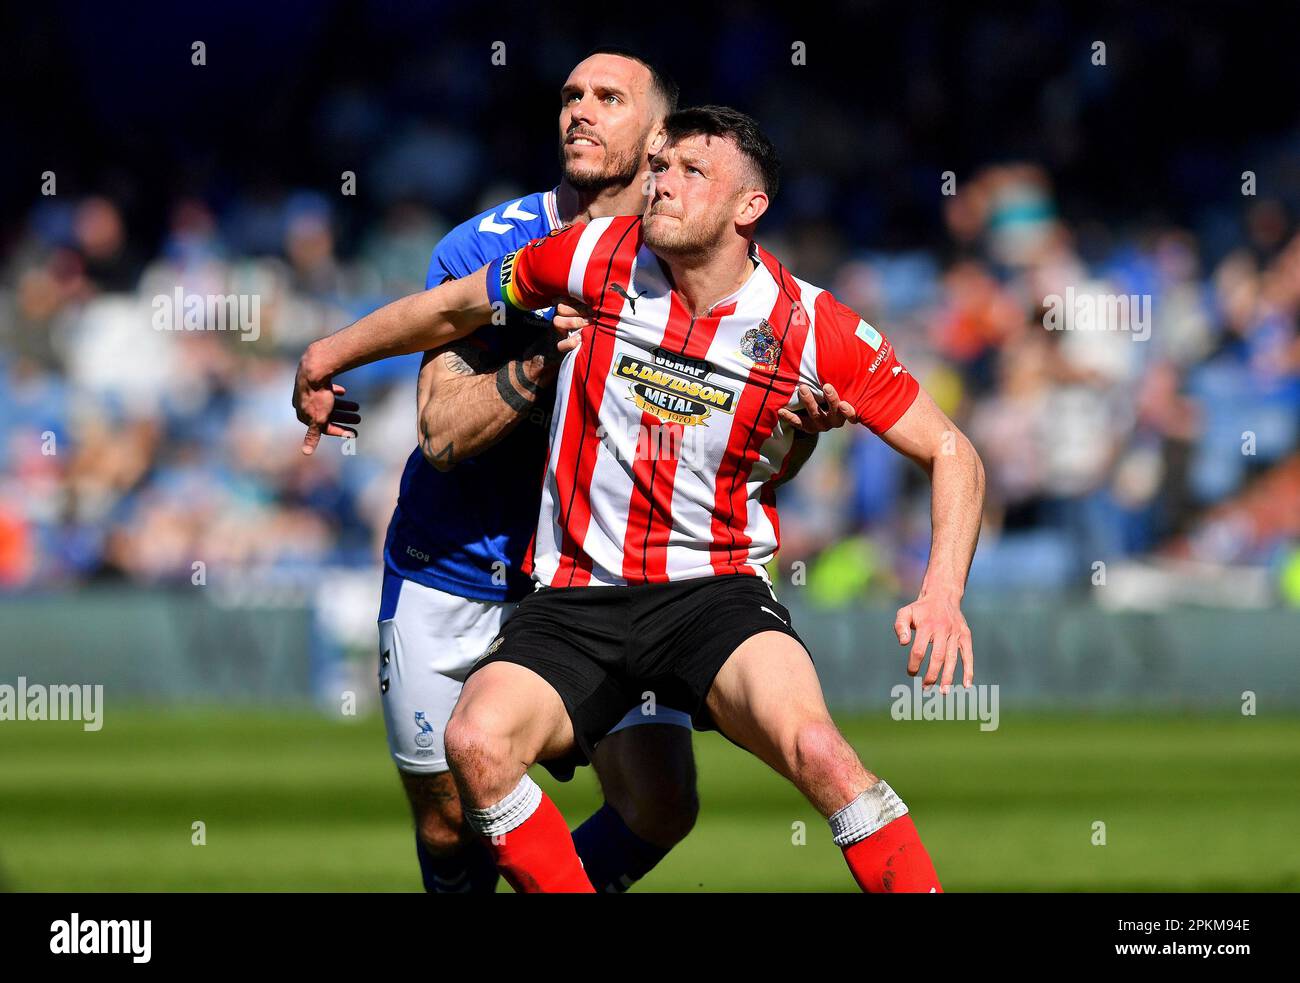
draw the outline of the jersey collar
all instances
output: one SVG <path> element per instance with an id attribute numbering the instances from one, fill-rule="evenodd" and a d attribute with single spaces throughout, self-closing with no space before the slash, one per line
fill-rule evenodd
<path id="1" fill-rule="evenodd" d="M 543 202 L 544 210 L 550 226 L 550 231 L 554 231 L 562 226 L 559 215 L 557 198 L 558 192 L 558 185 L 550 191 L 543 194 Z"/>
<path id="2" fill-rule="evenodd" d="M 747 256 L 754 265 L 749 274 L 739 287 L 729 295 L 715 302 L 709 308 L 695 316 L 704 317 L 710 316 L 715 312 L 729 305 L 734 305 L 765 268 L 763 260 L 756 242 L 751 240 Z M 653 251 L 646 247 L 656 264 L 661 278 L 673 294 L 677 293 L 667 266 Z M 679 302 L 684 303 L 678 294 Z"/>

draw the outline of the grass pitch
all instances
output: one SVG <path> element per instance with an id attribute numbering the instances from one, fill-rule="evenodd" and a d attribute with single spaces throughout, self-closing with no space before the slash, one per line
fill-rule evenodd
<path id="1" fill-rule="evenodd" d="M 102 732 L 85 734 L 78 723 L 0 723 L 0 888 L 21 891 L 418 891 L 420 887 L 408 814 L 377 717 L 339 721 L 308 713 L 143 709 L 107 714 Z M 870 718 L 841 718 L 840 724 L 869 767 L 888 779 L 908 803 L 948 891 L 1300 890 L 1300 852 L 1294 848 L 1300 815 L 1300 717 L 1002 715 L 1000 730 L 981 734 L 974 723 L 895 722 L 883 712 Z M 635 891 L 847 891 L 855 888 L 824 822 L 785 781 L 714 733 L 695 735 L 702 807 L 696 830 Z M 599 804 L 591 769 L 583 769 L 574 782 L 560 786 L 539 770 L 537 776 L 574 826 Z M 195 822 L 203 822 L 206 846 L 192 845 Z M 1094 845 L 1097 823 L 1104 823 L 1105 845 Z"/>

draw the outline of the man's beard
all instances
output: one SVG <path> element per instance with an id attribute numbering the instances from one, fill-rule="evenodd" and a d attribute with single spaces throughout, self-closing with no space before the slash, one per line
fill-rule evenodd
<path id="1" fill-rule="evenodd" d="M 603 168 L 596 170 L 572 163 L 566 158 L 563 141 L 560 147 L 560 161 L 566 182 L 577 191 L 596 192 L 613 187 L 625 187 L 634 183 L 645 163 L 645 154 L 638 149 L 630 150 L 620 154 L 614 154 L 605 146 L 606 154 Z"/>
<path id="2" fill-rule="evenodd" d="M 711 251 L 721 237 L 722 226 L 711 228 L 701 221 L 689 222 L 679 220 L 674 224 L 668 223 L 643 226 L 644 243 L 658 255 L 684 256 L 697 255 Z"/>

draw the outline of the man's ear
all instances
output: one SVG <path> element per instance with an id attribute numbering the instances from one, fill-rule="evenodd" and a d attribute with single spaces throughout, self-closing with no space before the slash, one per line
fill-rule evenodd
<path id="1" fill-rule="evenodd" d="M 652 157 L 660 152 L 663 148 L 667 140 L 667 132 L 663 125 L 662 119 L 656 125 L 652 131 L 647 147 L 647 157 Z"/>
<path id="2" fill-rule="evenodd" d="M 751 226 L 758 221 L 767 210 L 769 203 L 768 195 L 763 190 L 751 188 L 743 191 L 739 197 L 735 223 L 740 226 Z"/>

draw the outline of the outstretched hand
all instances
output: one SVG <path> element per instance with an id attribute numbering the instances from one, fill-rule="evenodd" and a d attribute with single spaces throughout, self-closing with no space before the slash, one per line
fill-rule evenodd
<path id="1" fill-rule="evenodd" d="M 963 686 L 970 687 L 974 680 L 974 664 L 971 632 L 961 611 L 958 597 L 945 593 L 928 594 L 898 610 L 894 627 L 900 645 L 908 645 L 915 631 L 915 641 L 907 665 L 907 673 L 913 677 L 918 673 L 928 648 L 932 645 L 931 658 L 923 679 L 923 686 L 928 688 L 941 679 L 941 691 L 946 695 L 950 690 L 959 656 L 964 663 Z"/>
<path id="2" fill-rule="evenodd" d="M 299 363 L 292 400 L 298 419 L 307 426 L 301 449 L 303 454 L 311 456 L 323 435 L 342 437 L 356 437 L 356 431 L 350 425 L 360 423 L 359 406 L 356 402 L 336 399 L 346 393 L 345 387 L 333 383 L 331 375 L 317 376 L 310 371 L 305 358 Z"/>

